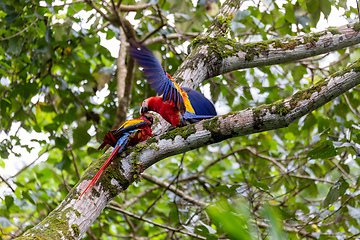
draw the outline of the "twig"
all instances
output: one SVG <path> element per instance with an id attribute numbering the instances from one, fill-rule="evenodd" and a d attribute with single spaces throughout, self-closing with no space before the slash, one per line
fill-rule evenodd
<path id="1" fill-rule="evenodd" d="M 182 169 L 183 160 L 184 160 L 185 153 L 184 153 L 181 161 L 177 175 L 171 182 L 163 191 L 158 198 L 156 198 L 153 202 L 144 212 L 141 216 L 142 217 L 154 206 L 165 193 L 172 185 L 178 178 L 179 175 Z"/>
<path id="2" fill-rule="evenodd" d="M 173 33 L 166 35 L 166 39 L 169 40 L 179 39 L 180 40 L 185 40 L 197 37 L 200 34 L 198 33 L 194 33 L 191 32 L 187 33 Z M 153 37 L 144 41 L 143 44 L 146 45 L 151 45 L 157 43 L 164 43 L 165 41 L 164 36 L 157 36 Z"/>
<path id="3" fill-rule="evenodd" d="M 110 22 L 111 22 L 112 19 L 103 12 L 102 12 L 100 8 L 95 5 L 92 1 L 93 0 L 85 0 L 85 2 L 86 2 L 93 8 L 105 19 Z"/>
<path id="4" fill-rule="evenodd" d="M 164 22 L 163 16 L 162 15 L 160 11 L 160 9 L 158 6 L 157 10 L 160 20 L 160 24 L 157 28 L 142 39 L 141 38 L 140 43 L 142 43 L 152 36 L 154 34 L 160 30 L 161 30 L 162 27 L 166 25 Z"/>
<path id="5" fill-rule="evenodd" d="M 356 184 L 356 180 L 351 177 L 339 164 L 331 159 L 328 159 L 345 175 L 345 176 L 352 181 L 353 184 Z"/>
<path id="6" fill-rule="evenodd" d="M 7 178 L 6 180 L 8 180 L 15 177 L 22 172 L 28 168 L 32 165 L 44 154 L 50 151 L 56 147 L 54 146 L 51 147 L 47 149 L 42 153 L 32 162 L 28 165 L 25 166 L 15 174 L 14 175 Z"/>
<path id="7" fill-rule="evenodd" d="M 9 183 L 0 175 L 1 180 L 11 189 L 14 194 L 15 192 L 15 191 Z"/>
<path id="8" fill-rule="evenodd" d="M 129 216 L 143 221 L 154 225 L 171 231 L 178 232 L 200 239 L 205 239 L 207 238 L 200 235 L 186 231 L 180 228 L 177 228 L 162 224 L 158 223 L 148 219 L 142 217 L 138 215 L 123 209 L 117 207 L 111 206 L 107 206 L 108 209 L 111 209 L 120 212 Z"/>
<path id="9" fill-rule="evenodd" d="M 70 152 L 72 156 L 74 164 L 75 171 L 77 175 L 78 179 L 82 178 L 81 177 L 79 173 L 76 161 L 76 158 L 73 152 L 73 150 L 70 150 Z"/>
<path id="10" fill-rule="evenodd" d="M 37 22 L 38 18 L 36 17 L 37 18 L 33 21 L 31 21 L 31 24 L 19 32 L 18 32 L 15 34 L 11 36 L 3 38 L 0 38 L 0 41 L 5 41 L 17 36 L 28 30 L 29 26 L 30 27 Z"/>
<path id="11" fill-rule="evenodd" d="M 148 188 L 143 191 L 142 191 L 138 194 L 129 200 L 127 200 L 124 204 L 120 205 L 119 203 L 118 207 L 125 209 L 133 204 L 140 199 L 145 195 L 148 193 L 153 191 L 159 188 L 158 184 Z M 118 203 L 114 201 L 111 201 L 110 204 L 114 204 L 116 206 Z"/>
<path id="12" fill-rule="evenodd" d="M 350 103 L 350 102 L 347 96 L 346 97 L 346 93 L 345 93 L 341 96 L 343 96 L 351 111 L 357 118 L 360 118 L 360 114 L 357 113 Z"/>
<path id="13" fill-rule="evenodd" d="M 146 9 L 152 6 L 152 4 L 140 4 L 136 5 L 119 5 L 121 6 L 117 8 L 122 12 L 126 12 L 137 11 L 141 9 Z M 120 0 L 119 2 L 121 2 Z"/>
<path id="14" fill-rule="evenodd" d="M 189 202 L 199 206 L 204 207 L 208 206 L 208 203 L 207 203 L 195 198 L 188 195 L 182 191 L 178 189 L 172 185 L 166 182 L 156 178 L 148 174 L 144 173 L 142 173 L 142 177 L 147 180 L 160 186 L 168 189 L 185 200 Z"/>
<path id="15" fill-rule="evenodd" d="M 311 235 L 308 235 L 311 233 L 307 232 L 306 232 L 302 230 L 298 230 L 297 228 L 289 226 L 284 225 L 283 228 L 286 232 L 294 232 L 312 239 L 317 239 L 317 238 Z M 266 224 L 268 223 L 260 222 L 259 221 L 255 223 L 260 227 L 265 228 L 269 228 L 267 229 L 271 228 L 271 225 Z"/>

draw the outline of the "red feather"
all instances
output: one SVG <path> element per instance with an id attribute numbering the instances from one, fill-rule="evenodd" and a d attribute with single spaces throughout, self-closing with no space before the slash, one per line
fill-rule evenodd
<path id="1" fill-rule="evenodd" d="M 158 60 L 148 48 L 132 39 L 131 42 L 132 46 L 130 46 L 128 51 L 130 56 L 136 60 L 137 64 L 141 66 L 146 77 L 152 88 L 162 97 L 158 98 L 154 97 L 146 99 L 141 106 L 142 106 L 143 112 L 152 111 L 158 112 L 161 116 L 173 126 L 181 126 L 198 121 L 216 116 L 217 114 L 214 105 L 198 91 L 188 88 L 181 88 L 175 81 L 163 68 Z"/>
<path id="2" fill-rule="evenodd" d="M 148 113 L 141 115 L 140 119 L 135 119 L 126 121 L 118 130 L 113 130 L 108 132 L 105 136 L 103 142 L 99 147 L 99 149 L 102 149 L 108 144 L 114 147 L 113 151 L 95 176 L 86 188 L 82 193 L 78 199 L 79 200 L 87 191 L 92 189 L 102 174 L 110 164 L 117 154 L 121 153 L 127 146 L 131 146 L 143 141 L 145 141 L 148 137 L 152 135 L 152 131 L 151 127 L 152 123 L 152 115 Z"/>
<path id="3" fill-rule="evenodd" d="M 80 200 L 80 198 L 87 192 L 88 188 L 90 192 L 92 188 L 93 188 L 95 184 L 98 180 L 107 167 L 108 167 L 113 159 L 117 154 L 116 153 L 120 146 L 117 146 L 113 151 L 109 157 L 103 165 L 95 176 L 90 183 L 82 193 L 79 197 L 78 200 Z"/>

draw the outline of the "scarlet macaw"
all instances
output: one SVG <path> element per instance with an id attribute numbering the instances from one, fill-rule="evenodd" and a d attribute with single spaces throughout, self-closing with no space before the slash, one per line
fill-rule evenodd
<path id="1" fill-rule="evenodd" d="M 113 151 L 95 176 L 90 183 L 82 193 L 78 199 L 79 200 L 85 193 L 88 189 L 91 190 L 107 167 L 108 167 L 117 154 L 121 153 L 127 146 L 131 146 L 135 145 L 140 142 L 144 141 L 150 136 L 152 136 L 152 131 L 151 126 L 153 122 L 153 118 L 150 113 L 146 113 L 141 115 L 139 119 L 134 119 L 126 121 L 119 129 L 109 131 L 105 136 L 103 142 L 99 147 L 98 150 L 102 149 L 108 144 L 114 147 Z"/>
<path id="2" fill-rule="evenodd" d="M 160 95 L 162 94 L 162 97 L 151 97 L 144 100 L 141 105 L 140 113 L 144 113 L 149 111 L 153 111 L 157 112 L 174 127 L 178 126 L 182 126 L 202 120 L 202 119 L 211 118 L 217 115 L 214 105 L 198 91 L 185 87 L 181 88 L 167 72 L 163 68 L 160 63 L 148 48 L 141 44 L 135 41 L 131 41 L 132 45 L 129 48 L 129 53 L 143 69 L 145 75 L 152 88 Z"/>

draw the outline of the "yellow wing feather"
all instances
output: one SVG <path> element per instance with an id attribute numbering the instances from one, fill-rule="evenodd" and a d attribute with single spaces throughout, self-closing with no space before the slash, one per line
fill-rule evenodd
<path id="1" fill-rule="evenodd" d="M 195 112 L 192 106 L 188 97 L 187 93 L 183 90 L 181 88 L 174 80 L 169 74 L 167 74 L 168 76 L 172 81 L 174 85 L 178 92 L 180 92 L 181 96 L 182 96 L 183 100 L 186 110 L 187 111 L 192 113 L 195 114 Z"/>
<path id="2" fill-rule="evenodd" d="M 127 127 L 141 123 L 145 121 L 146 120 L 138 119 L 134 119 L 126 121 L 123 125 L 121 125 L 119 129 L 127 128 Z"/>

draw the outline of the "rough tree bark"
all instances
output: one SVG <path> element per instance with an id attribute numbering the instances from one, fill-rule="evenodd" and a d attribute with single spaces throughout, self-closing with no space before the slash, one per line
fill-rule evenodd
<path id="1" fill-rule="evenodd" d="M 148 139 L 147 141 L 127 150 L 113 162 L 100 179 L 90 194 L 77 201 L 78 196 L 84 189 L 111 152 L 106 152 L 100 159 L 93 161 L 79 182 L 57 208 L 46 218 L 36 226 L 25 233 L 20 239 L 33 239 L 38 236 L 44 239 L 80 239 L 105 207 L 117 194 L 127 189 L 127 187 L 139 178 L 139 173 L 159 161 L 167 157 L 234 137 L 285 127 L 306 114 L 321 106 L 354 87 L 360 84 L 360 62 L 358 61 L 350 66 L 318 82 L 310 88 L 300 91 L 289 97 L 274 103 L 240 111 L 234 112 L 182 128 L 178 128 L 168 133 Z M 334 28 L 315 34 L 243 45 L 224 38 L 214 33 L 228 27 L 215 22 L 220 18 L 215 18 L 214 27 L 195 41 L 193 51 L 176 73 L 176 77 L 183 80 L 183 85 L 193 87 L 207 78 L 242 68 L 260 66 L 288 62 L 320 54 L 360 43 L 359 25 L 348 25 L 338 28 Z M 229 17 L 232 12 L 236 12 L 239 6 L 227 5 L 232 1 L 227 1 L 219 14 Z M 278 162 L 277 166 L 282 173 L 288 170 Z M 184 230 L 183 233 L 196 237 L 201 237 Z M 219 41 L 209 41 L 209 37 L 215 37 Z M 204 40 L 206 44 L 196 44 Z"/>

